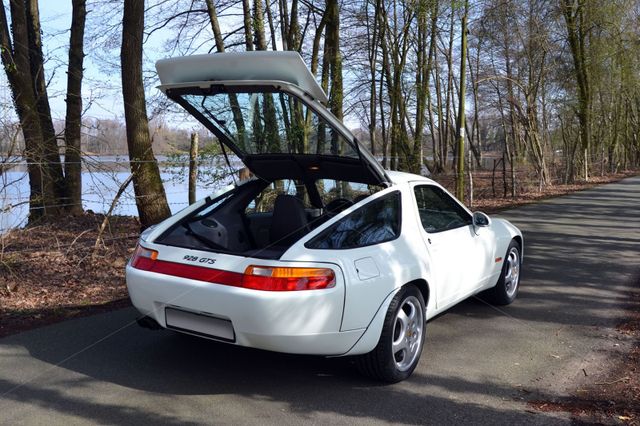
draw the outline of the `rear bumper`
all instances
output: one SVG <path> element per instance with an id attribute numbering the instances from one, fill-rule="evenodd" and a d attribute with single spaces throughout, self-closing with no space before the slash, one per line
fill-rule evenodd
<path id="1" fill-rule="evenodd" d="M 167 327 L 165 313 L 166 306 L 232 322 L 235 339 L 233 343 L 244 346 L 286 353 L 340 356 L 349 351 L 363 334 L 365 329 L 340 332 L 344 303 L 344 284 L 342 283 L 331 289 L 283 292 L 260 291 L 208 283 L 135 269 L 128 265 L 126 271 L 126 281 L 132 303 L 141 313 L 154 319 L 163 327 Z"/>

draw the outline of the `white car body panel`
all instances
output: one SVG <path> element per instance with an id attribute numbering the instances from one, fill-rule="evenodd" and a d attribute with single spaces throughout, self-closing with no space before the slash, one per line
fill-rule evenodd
<path id="1" fill-rule="evenodd" d="M 278 266 L 315 266 L 330 267 L 336 271 L 336 287 L 320 291 L 278 292 L 260 291 L 216 284 L 143 271 L 127 266 L 127 284 L 132 302 L 141 313 L 154 319 L 162 326 L 166 327 L 164 309 L 168 306 L 232 321 L 236 337 L 236 344 L 289 353 L 314 353 L 320 355 L 339 355 L 345 353 L 363 333 L 364 329 L 341 333 L 340 326 L 344 302 L 344 281 L 338 268 L 331 264 L 299 262 L 279 262 Z M 216 254 L 216 269 L 241 272 L 250 264 L 268 265 L 273 262 Z M 191 255 L 198 251 L 175 248 L 160 247 L 153 244 L 143 244 L 147 248 L 154 249 L 167 254 L 157 259 L 168 261 L 179 261 L 187 251 Z M 211 253 L 205 252 L 199 254 L 212 257 Z"/>
<path id="2" fill-rule="evenodd" d="M 439 255 L 442 245 L 456 249 L 456 239 L 460 235 L 469 236 L 473 231 L 471 226 L 459 228 L 439 234 L 428 235 L 420 225 L 412 194 L 416 182 L 409 182 L 405 173 L 388 172 L 395 185 L 353 206 L 311 232 L 288 249 L 279 260 L 268 260 L 194 250 L 143 242 L 144 247 L 158 251 L 160 260 L 180 263 L 185 254 L 215 258 L 216 262 L 211 268 L 242 273 L 248 265 L 310 266 L 331 267 L 336 273 L 337 285 L 332 289 L 291 292 L 270 292 L 225 286 L 137 270 L 129 265 L 127 269 L 127 283 L 132 302 L 140 312 L 153 318 L 164 328 L 164 307 L 171 306 L 230 320 L 233 324 L 238 345 L 289 353 L 335 356 L 368 353 L 377 344 L 388 305 L 396 291 L 408 283 L 420 280 L 428 285 L 427 320 L 470 296 L 494 285 L 500 273 L 502 262 L 495 262 L 494 256 L 503 257 L 510 240 L 521 235 L 513 225 L 501 219 L 492 219 L 492 225 L 469 237 L 479 245 L 474 258 L 463 259 L 458 253 L 450 257 Z M 303 245 L 323 230 L 366 203 L 396 190 L 402 193 L 402 229 L 400 237 L 395 240 L 366 247 L 343 250 L 306 249 Z M 195 204 L 159 225 L 146 237 L 151 240 L 200 205 Z M 467 269 L 466 263 L 475 259 L 483 260 L 477 265 L 487 265 L 475 282 L 466 280 L 468 274 L 456 274 Z M 367 258 L 379 270 L 379 275 L 361 279 L 355 263 Z M 440 186 L 429 179 L 413 176 L 412 180 L 419 179 L 418 183 Z M 435 235 L 441 240 L 429 245 L 424 238 L 433 240 Z"/>
<path id="3" fill-rule="evenodd" d="M 341 268 L 345 276 L 345 280 L 350 283 L 346 296 L 342 327 L 341 330 L 361 329 L 367 326 L 375 314 L 383 300 L 394 290 L 411 281 L 427 276 L 427 265 L 414 255 L 414 250 L 419 241 L 413 234 L 403 234 L 398 239 L 375 245 L 351 249 L 339 250 L 305 249 L 304 244 L 328 227 L 337 222 L 365 203 L 364 201 L 351 207 L 307 235 L 283 254 L 283 259 L 309 260 L 316 259 L 333 259 Z M 368 202 L 399 190 L 402 195 L 402 222 L 407 224 L 415 220 L 410 208 L 409 188 L 405 185 L 395 185 L 390 188 L 379 192 L 365 201 Z M 359 275 L 355 263 L 366 259 L 379 270 L 378 276 L 363 280 Z M 402 262 L 408 258 L 416 258 L 417 262 Z M 294 253 L 301 253 L 295 257 Z"/>
<path id="4" fill-rule="evenodd" d="M 265 81 L 269 80 L 286 82 L 295 85 L 315 99 L 323 103 L 329 102 L 327 96 L 299 56 L 298 52 L 286 51 L 255 51 L 248 55 L 244 52 L 229 52 L 214 54 L 206 54 L 164 59 L 157 62 L 156 66 L 161 83 L 165 86 L 202 81 L 207 81 L 209 86 L 214 81 L 232 80 L 247 81 Z"/>

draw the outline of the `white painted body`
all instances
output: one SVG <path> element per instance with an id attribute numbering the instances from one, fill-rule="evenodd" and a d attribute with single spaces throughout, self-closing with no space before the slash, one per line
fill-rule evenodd
<path id="1" fill-rule="evenodd" d="M 427 320 L 472 295 L 494 286 L 499 278 L 508 246 L 513 239 L 523 240 L 520 231 L 505 220 L 495 219 L 482 227 L 469 225 L 433 234 L 426 233 L 419 215 L 413 188 L 418 185 L 431 185 L 442 188 L 435 182 L 421 176 L 384 170 L 343 124 L 323 106 L 326 96 L 297 54 L 278 52 L 210 55 L 164 60 L 157 65 L 164 92 L 188 89 L 205 90 L 210 86 L 267 86 L 292 95 L 304 102 L 352 145 L 357 146 L 358 158 L 340 162 L 329 156 L 322 157 L 330 167 L 360 170 L 358 177 L 386 188 L 356 203 L 308 233 L 292 245 L 276 260 L 183 248 L 155 243 L 155 239 L 188 215 L 204 205 L 203 199 L 141 235 L 140 246 L 158 252 L 158 260 L 185 264 L 185 256 L 215 258 L 214 265 L 199 265 L 204 268 L 243 273 L 249 265 L 331 268 L 335 274 L 335 286 L 326 289 L 295 291 L 265 291 L 234 287 L 145 271 L 127 265 L 126 280 L 132 302 L 140 312 L 166 327 L 165 308 L 171 307 L 217 319 L 232 326 L 233 344 L 289 353 L 335 356 L 364 354 L 373 350 L 380 338 L 383 322 L 391 300 L 398 290 L 409 283 L 417 285 L 425 297 Z M 401 229 L 398 238 L 381 243 L 357 248 L 336 250 L 306 248 L 305 244 L 321 232 L 359 208 L 394 191 L 401 193 Z M 235 145 L 231 149 L 242 158 L 244 153 Z M 224 143 L 224 133 L 216 133 Z"/>
<path id="2" fill-rule="evenodd" d="M 511 240 L 523 235 L 506 220 L 494 219 L 488 227 L 476 229 L 471 225 L 435 234 L 425 233 L 418 216 L 413 190 L 414 185 L 439 185 L 431 180 L 420 176 L 388 171 L 394 185 L 356 204 L 308 234 L 288 249 L 279 260 L 268 260 L 167 246 L 150 242 L 175 222 L 201 205 L 195 204 L 157 226 L 139 244 L 159 252 L 158 259 L 180 263 L 186 254 L 216 258 L 215 268 L 242 273 L 248 265 L 329 267 L 336 273 L 336 286 L 331 289 L 284 292 L 273 292 L 225 286 L 139 270 L 128 264 L 126 273 L 128 289 L 132 302 L 140 312 L 153 318 L 162 326 L 166 326 L 164 308 L 170 306 L 231 321 L 236 338 L 235 344 L 280 352 L 337 356 L 367 353 L 377 345 L 388 305 L 396 291 L 409 282 L 422 281 L 428 286 L 427 320 L 472 295 L 494 286 L 500 274 L 503 260 L 496 262 L 496 258 L 503 258 Z M 402 227 L 400 237 L 381 244 L 345 250 L 306 249 L 304 244 L 324 229 L 367 202 L 398 189 L 401 193 Z"/>

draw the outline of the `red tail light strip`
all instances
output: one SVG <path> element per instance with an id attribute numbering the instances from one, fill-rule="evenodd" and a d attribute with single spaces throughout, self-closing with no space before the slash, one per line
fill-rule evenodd
<path id="1" fill-rule="evenodd" d="M 133 267 L 139 269 L 162 274 L 225 285 L 238 287 L 242 287 L 242 281 L 245 274 L 184 264 L 173 262 L 158 260 L 153 260 L 142 257 L 138 257 L 132 263 Z"/>
<path id="2" fill-rule="evenodd" d="M 238 273 L 216 269 L 159 260 L 153 260 L 147 257 L 135 257 L 132 262 L 132 266 L 137 269 L 168 275 L 223 285 L 266 291 L 281 291 L 314 290 L 335 287 L 335 275 L 330 269 L 325 275 L 301 277 L 297 276 L 285 277 L 278 277 Z"/>

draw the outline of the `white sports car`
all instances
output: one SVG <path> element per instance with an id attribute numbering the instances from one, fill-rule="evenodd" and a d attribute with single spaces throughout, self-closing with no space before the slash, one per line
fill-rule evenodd
<path id="1" fill-rule="evenodd" d="M 132 304 L 144 315 L 138 323 L 149 328 L 165 328 L 234 344 L 279 352 L 333 356 L 355 356 L 361 372 L 390 383 L 408 378 L 419 361 L 425 336 L 426 320 L 479 292 L 498 305 L 512 303 L 518 291 L 523 244 L 522 233 L 507 221 L 471 212 L 435 181 L 416 175 L 384 170 L 373 156 L 326 107 L 327 97 L 296 52 L 256 52 L 202 55 L 162 60 L 157 63 L 162 91 L 200 121 L 215 135 L 225 155 L 240 159 L 253 176 L 225 192 L 205 198 L 143 233 L 125 273 Z"/>

